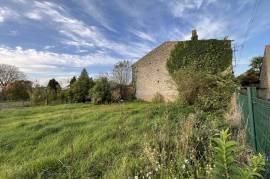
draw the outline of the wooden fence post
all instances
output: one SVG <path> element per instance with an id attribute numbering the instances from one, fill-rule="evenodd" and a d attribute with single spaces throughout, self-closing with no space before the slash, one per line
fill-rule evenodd
<path id="1" fill-rule="evenodd" d="M 253 98 L 256 98 L 256 87 L 249 87 L 247 88 L 248 102 L 249 119 L 249 120 L 251 131 L 252 137 L 252 141 L 253 147 L 255 151 L 256 153 L 257 151 L 257 145 L 256 134 L 256 130 L 255 125 L 256 125 L 254 117 L 253 100 Z"/>

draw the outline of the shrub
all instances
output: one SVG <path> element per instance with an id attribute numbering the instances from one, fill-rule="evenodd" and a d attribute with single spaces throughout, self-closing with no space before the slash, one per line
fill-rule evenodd
<path id="1" fill-rule="evenodd" d="M 97 104 L 110 103 L 112 98 L 111 89 L 111 88 L 110 84 L 107 78 L 103 77 L 102 78 L 97 80 L 94 86 L 89 92 L 91 99 L 94 104 Z"/>
<path id="2" fill-rule="evenodd" d="M 114 90 L 113 88 L 111 92 L 112 94 L 112 100 L 111 98 L 112 102 L 119 102 L 121 99 L 121 93 L 119 88 L 114 88 Z"/>
<path id="3" fill-rule="evenodd" d="M 135 97 L 135 88 L 131 85 L 124 85 L 126 86 L 122 86 L 122 90 L 121 95 L 122 99 L 127 100 L 133 100 Z"/>
<path id="4" fill-rule="evenodd" d="M 31 102 L 36 105 L 46 104 L 47 100 L 46 88 L 45 87 L 37 86 L 35 88 L 34 86 L 31 97 Z"/>
<path id="5" fill-rule="evenodd" d="M 222 111 L 226 110 L 229 103 L 232 95 L 236 88 L 236 85 L 233 80 L 231 76 L 223 77 L 220 75 L 216 75 L 210 74 L 204 71 L 196 71 L 192 68 L 183 68 L 174 73 L 173 78 L 176 84 L 179 94 L 179 100 L 185 104 L 194 105 L 200 109 L 206 111 L 222 110 Z"/>
<path id="6" fill-rule="evenodd" d="M 5 96 L 6 96 L 8 100 L 17 101 L 22 101 L 29 100 L 32 88 L 32 82 L 28 81 L 20 80 L 21 81 L 16 81 L 8 85 L 3 91 Z"/>
<path id="7" fill-rule="evenodd" d="M 134 99 L 135 95 L 135 90 L 133 86 L 131 85 L 120 85 L 114 82 L 115 81 L 110 81 L 111 88 L 112 92 L 112 100 L 113 102 L 117 102 L 121 100 L 125 100 L 129 101 Z"/>

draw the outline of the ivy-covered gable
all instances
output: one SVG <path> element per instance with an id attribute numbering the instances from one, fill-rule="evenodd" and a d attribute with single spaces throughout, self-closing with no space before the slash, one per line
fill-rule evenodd
<path id="1" fill-rule="evenodd" d="M 210 39 L 208 40 L 191 40 L 178 42 L 175 48 L 171 53 L 171 55 L 167 62 L 167 67 L 170 74 L 172 74 L 182 68 L 188 67 L 192 67 L 196 70 L 201 70 L 206 71 L 212 74 L 217 74 L 222 72 L 229 68 L 232 64 L 232 55 L 231 40 L 224 40 Z"/>

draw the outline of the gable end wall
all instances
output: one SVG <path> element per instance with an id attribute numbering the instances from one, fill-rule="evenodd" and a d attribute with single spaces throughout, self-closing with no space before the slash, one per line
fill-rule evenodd
<path id="1" fill-rule="evenodd" d="M 166 101 L 174 101 L 177 97 L 178 92 L 177 91 L 174 83 L 170 76 L 166 66 L 167 61 L 170 56 L 171 51 L 173 50 L 177 42 L 166 42 L 161 45 L 152 51 L 140 60 L 135 64 L 133 66 L 133 83 L 136 89 L 136 95 L 137 99 L 140 99 L 146 101 L 151 101 L 157 93 L 162 95 Z"/>

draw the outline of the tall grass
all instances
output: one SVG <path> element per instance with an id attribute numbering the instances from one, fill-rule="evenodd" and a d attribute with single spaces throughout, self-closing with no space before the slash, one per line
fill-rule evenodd
<path id="1" fill-rule="evenodd" d="M 138 103 L 129 103 L 105 105 L 75 104 L 25 108 L 7 109 L 0 111 L 0 178 L 101 178 L 182 178 L 199 178 L 207 175 L 208 169 L 213 162 L 211 144 L 211 138 L 225 123 L 224 116 L 220 114 L 201 112 L 190 106 L 183 106 L 179 104 L 147 103 Z"/>

